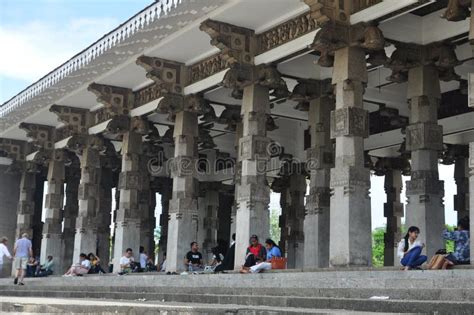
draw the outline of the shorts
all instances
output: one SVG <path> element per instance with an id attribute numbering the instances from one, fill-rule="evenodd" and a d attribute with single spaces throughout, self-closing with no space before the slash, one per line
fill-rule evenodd
<path id="1" fill-rule="evenodd" d="M 15 257 L 13 263 L 13 268 L 16 270 L 23 269 L 24 271 L 27 267 L 28 258 L 20 257 Z"/>

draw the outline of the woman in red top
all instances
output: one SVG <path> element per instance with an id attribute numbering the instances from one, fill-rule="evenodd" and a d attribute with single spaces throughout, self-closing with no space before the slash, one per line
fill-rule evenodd
<path id="1" fill-rule="evenodd" d="M 258 238 L 255 234 L 250 237 L 250 244 L 248 248 L 246 253 L 245 262 L 240 271 L 242 273 L 248 273 L 250 268 L 251 267 L 255 265 L 259 262 L 265 261 L 266 254 L 266 250 L 264 246 L 258 242 Z"/>

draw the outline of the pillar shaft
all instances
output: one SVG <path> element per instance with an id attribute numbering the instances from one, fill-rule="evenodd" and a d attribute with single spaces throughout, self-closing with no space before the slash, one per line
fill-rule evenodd
<path id="1" fill-rule="evenodd" d="M 98 192 L 97 205 L 96 209 L 97 213 L 97 254 L 101 260 L 101 264 L 106 267 L 109 263 L 110 257 L 110 233 L 112 205 L 112 170 L 108 168 L 101 168 L 100 183 Z"/>
<path id="2" fill-rule="evenodd" d="M 234 147 L 236 151 L 236 163 L 234 169 L 234 181 L 235 185 L 234 190 L 234 202 L 231 209 L 231 219 L 230 232 L 229 239 L 232 240 L 232 236 L 236 231 L 236 226 L 237 204 L 238 190 L 241 183 L 241 178 L 242 164 L 240 163 L 239 152 L 239 146 L 240 138 L 242 138 L 243 126 L 241 122 L 236 124 L 236 135 L 235 140 Z"/>
<path id="3" fill-rule="evenodd" d="M 115 230 L 114 259 L 113 257 L 114 272 L 118 272 L 120 269 L 119 261 L 126 249 L 130 248 L 133 250 L 135 258 L 138 262 L 138 257 L 140 242 L 140 226 L 141 222 L 139 208 L 139 193 L 141 185 L 140 180 L 140 163 L 139 158 L 142 151 L 142 136 L 130 130 L 123 135 L 122 148 L 122 169 L 119 180 L 120 198 L 120 202 L 116 217 Z"/>
<path id="4" fill-rule="evenodd" d="M 442 127 L 437 124 L 437 111 L 441 95 L 438 75 L 438 71 L 434 65 L 416 67 L 409 70 L 408 77 L 408 96 L 410 107 L 410 124 L 407 128 L 407 150 L 411 151 L 411 180 L 407 182 L 407 206 L 406 210 L 407 226 L 417 226 L 421 232 L 419 237 L 420 241 L 426 243 L 426 254 L 430 257 L 439 249 L 445 246 L 440 236 L 444 227 L 444 207 L 443 203 L 444 191 L 443 182 L 439 180 L 438 169 L 438 151 L 443 150 Z"/>
<path id="5" fill-rule="evenodd" d="M 362 265 L 366 266 L 371 264 L 371 216 L 370 199 L 368 193 L 370 186 L 370 177 L 369 170 L 364 167 L 364 138 L 368 133 L 368 118 L 367 111 L 363 109 L 363 98 L 364 84 L 367 80 L 366 60 L 364 49 L 356 47 L 346 47 L 336 51 L 332 82 L 334 84 L 336 99 L 335 109 L 331 114 L 331 137 L 336 140 L 335 161 L 335 166 L 331 171 L 330 185 L 332 192 L 330 207 L 330 265 L 335 266 Z"/>
<path id="6" fill-rule="evenodd" d="M 469 143 L 469 166 L 470 170 L 469 175 L 469 199 L 470 209 L 474 209 L 474 142 Z M 474 231 L 474 211 L 470 211 L 469 213 L 470 231 Z M 470 252 L 474 254 L 474 242 L 470 241 Z M 474 264 L 474 260 L 472 258 L 471 260 L 471 265 L 473 265 Z"/>
<path id="7" fill-rule="evenodd" d="M 73 261 L 76 261 L 81 253 L 87 254 L 91 252 L 96 254 L 97 250 L 97 234 L 98 230 L 97 209 L 99 196 L 100 180 L 100 158 L 98 150 L 87 146 L 83 151 L 80 157 L 81 176 L 78 194 L 79 206 L 78 215 L 76 219 L 76 230 L 74 248 Z"/>
<path id="8" fill-rule="evenodd" d="M 154 206 L 152 210 L 151 200 L 150 179 L 149 175 L 147 171 L 146 160 L 141 156 L 141 188 L 139 194 L 139 210 L 141 222 L 140 227 L 140 246 L 143 246 L 148 253 L 148 254 L 152 254 L 155 249 L 151 247 L 152 241 L 154 244 L 153 237 L 153 231 L 155 224 Z"/>
<path id="9" fill-rule="evenodd" d="M 161 196 L 161 204 L 162 212 L 160 216 L 160 233 L 159 248 L 159 252 L 158 257 L 160 262 L 164 261 L 163 260 L 164 254 L 167 250 L 168 227 L 169 221 L 169 210 L 170 200 L 172 196 L 172 180 L 164 177 L 165 184 L 163 184 L 160 192 Z"/>
<path id="10" fill-rule="evenodd" d="M 288 261 L 287 268 L 302 268 L 304 260 L 304 222 L 305 212 L 304 199 L 306 191 L 306 180 L 304 175 L 298 174 L 292 174 L 289 178 L 289 187 L 285 190 L 288 198 L 286 198 L 288 210 L 286 220 L 286 228 L 287 232 L 286 245 L 286 254 Z"/>
<path id="11" fill-rule="evenodd" d="M 209 261 L 212 257 L 212 248 L 217 246 L 218 217 L 219 201 L 219 191 L 215 189 L 208 189 L 205 195 L 206 203 L 204 220 L 203 225 L 205 232 L 203 247 L 203 255 L 205 255 L 205 262 Z"/>
<path id="12" fill-rule="evenodd" d="M 270 112 L 269 99 L 269 88 L 257 84 L 252 84 L 244 88 L 241 112 L 242 120 L 242 137 L 239 143 L 239 163 L 241 163 L 241 169 L 240 184 L 237 191 L 236 237 L 235 258 L 235 268 L 240 268 L 247 248 L 250 235 L 255 234 L 263 240 L 269 236 L 269 215 L 268 206 L 270 199 L 270 189 L 266 180 L 266 166 L 268 159 L 268 147 L 270 143 L 270 139 L 266 135 L 266 126 L 267 116 Z"/>
<path id="13" fill-rule="evenodd" d="M 34 220 L 33 220 L 35 208 L 35 200 L 36 178 L 36 174 L 34 173 L 23 171 L 21 175 L 20 186 L 20 196 L 17 211 L 17 221 L 16 238 L 20 237 L 22 233 L 28 233 L 32 238 L 33 234 L 33 230 Z"/>
<path id="14" fill-rule="evenodd" d="M 387 198 L 387 201 L 384 205 L 384 216 L 387 218 L 386 231 L 384 235 L 384 266 L 392 266 L 397 265 L 398 258 L 396 254 L 397 250 L 397 245 L 401 238 L 401 219 L 403 216 L 403 205 L 400 201 L 400 195 L 402 188 L 402 175 L 400 170 L 391 169 L 386 172 L 384 185 Z"/>
<path id="15" fill-rule="evenodd" d="M 334 100 L 327 96 L 310 101 L 309 116 L 309 125 L 311 140 L 311 148 L 307 150 L 308 160 L 308 170 L 310 174 L 310 185 L 309 194 L 306 199 L 306 215 L 304 221 L 304 267 L 329 267 L 329 261 L 330 197 L 330 172 L 333 162 L 333 152 L 332 143 L 330 137 L 330 126 L 329 119 L 331 111 L 334 107 Z"/>
<path id="16" fill-rule="evenodd" d="M 457 189 L 457 193 L 454 197 L 454 210 L 457 211 L 457 216 L 458 220 L 469 216 L 470 207 L 469 206 L 469 162 L 468 158 L 460 157 L 456 159 L 454 173 L 454 178 L 456 183 Z"/>
<path id="17" fill-rule="evenodd" d="M 197 240 L 198 215 L 197 194 L 196 164 L 197 152 L 198 121 L 196 113 L 185 111 L 181 111 L 176 114 L 175 128 L 174 130 L 175 152 L 172 175 L 173 179 L 173 190 L 169 208 L 169 218 L 167 248 L 167 271 L 178 271 L 184 269 L 184 258 L 189 248 L 190 243 Z"/>
<path id="18" fill-rule="evenodd" d="M 33 226 L 32 243 L 33 251 L 36 256 L 41 253 L 41 248 L 43 229 L 43 223 L 42 219 L 43 209 L 44 185 L 45 182 L 43 174 L 39 173 L 36 176 L 36 182 L 34 200 L 34 208 L 33 223 L 32 228 Z"/>
<path id="19" fill-rule="evenodd" d="M 64 217 L 63 240 L 63 259 L 64 265 L 62 266 L 68 267 L 75 261 L 73 256 L 74 252 L 74 247 L 76 223 L 76 218 L 78 215 L 78 194 L 80 179 L 80 169 L 75 169 L 69 168 L 67 171 L 65 195 L 66 193 L 66 199 L 64 209 Z"/>

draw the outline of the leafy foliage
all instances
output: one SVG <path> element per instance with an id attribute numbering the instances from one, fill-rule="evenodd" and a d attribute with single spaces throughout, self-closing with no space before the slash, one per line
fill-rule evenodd
<path id="1" fill-rule="evenodd" d="M 384 239 L 385 227 L 379 227 L 372 231 L 372 263 L 374 267 L 382 267 L 384 264 Z"/>
<path id="2" fill-rule="evenodd" d="M 278 244 L 280 240 L 281 236 L 281 231 L 279 225 L 279 217 L 281 213 L 282 212 L 278 209 L 271 209 L 270 212 L 270 237 L 274 242 Z"/>

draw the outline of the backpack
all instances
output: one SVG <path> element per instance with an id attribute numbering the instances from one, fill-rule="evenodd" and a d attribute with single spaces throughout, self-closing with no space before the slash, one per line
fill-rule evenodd
<path id="1" fill-rule="evenodd" d="M 445 262 L 445 255 L 439 254 L 437 254 L 433 256 L 428 264 L 428 269 L 431 270 L 437 270 L 442 269 L 443 266 Z"/>

